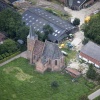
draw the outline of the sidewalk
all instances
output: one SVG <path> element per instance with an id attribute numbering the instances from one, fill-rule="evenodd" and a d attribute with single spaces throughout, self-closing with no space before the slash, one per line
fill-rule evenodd
<path id="1" fill-rule="evenodd" d="M 26 52 L 25 50 L 24 52 L 23 52 L 20 54 L 4 62 L 0 64 L 0 67 L 16 59 L 20 57 L 22 57 L 27 59 Z"/>
<path id="2" fill-rule="evenodd" d="M 96 91 L 88 96 L 89 100 L 92 100 L 99 96 L 100 96 L 100 89 Z"/>

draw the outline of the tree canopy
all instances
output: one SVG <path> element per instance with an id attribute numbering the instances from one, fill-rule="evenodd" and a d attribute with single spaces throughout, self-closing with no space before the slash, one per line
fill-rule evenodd
<path id="1" fill-rule="evenodd" d="M 87 78 L 95 80 L 93 79 L 95 79 L 97 74 L 95 70 L 92 68 L 95 67 L 91 64 L 90 64 L 89 68 L 86 74 Z"/>
<path id="2" fill-rule="evenodd" d="M 0 12 L 0 31 L 5 31 L 6 32 L 6 36 L 13 39 L 24 39 L 22 40 L 26 41 L 26 35 L 28 35 L 29 30 L 28 29 L 22 21 L 21 15 L 17 12 L 14 11 L 10 9 L 5 9 L 7 10 L 2 10 L 4 11 Z"/>
<path id="3" fill-rule="evenodd" d="M 86 37 L 95 42 L 98 44 L 100 44 L 100 13 L 99 13 L 96 15 L 92 16 L 89 22 L 87 23 L 86 24 L 84 30 L 85 37 Z"/>
<path id="4" fill-rule="evenodd" d="M 74 27 L 75 26 L 78 26 L 80 23 L 80 19 L 79 18 L 75 18 L 73 22 Z"/>
<path id="5" fill-rule="evenodd" d="M 16 42 L 10 39 L 6 39 L 8 40 L 5 40 L 3 44 L 0 45 L 0 55 L 5 53 L 8 52 L 13 52 L 17 50 L 18 48 Z"/>
<path id="6" fill-rule="evenodd" d="M 47 34 L 52 34 L 54 30 L 53 29 L 50 25 L 45 25 L 43 28 L 44 33 Z"/>

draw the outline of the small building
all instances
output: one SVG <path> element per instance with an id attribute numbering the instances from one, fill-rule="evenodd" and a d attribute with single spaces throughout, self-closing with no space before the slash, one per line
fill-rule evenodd
<path id="1" fill-rule="evenodd" d="M 90 41 L 81 49 L 81 50 L 79 54 L 79 58 L 80 58 L 85 61 L 91 64 L 95 65 L 95 67 L 100 68 L 100 46 Z"/>
<path id="2" fill-rule="evenodd" d="M 68 67 L 64 69 L 67 71 L 65 72 L 71 75 L 72 77 L 76 78 L 80 76 L 81 74 L 79 71 L 73 68 Z"/>
<path id="3" fill-rule="evenodd" d="M 6 38 L 4 34 L 0 33 L 0 44 L 2 44 L 5 39 Z"/>
<path id="4" fill-rule="evenodd" d="M 66 0 L 67 2 L 66 3 L 68 4 L 65 4 L 71 8 L 71 9 L 75 10 L 79 10 L 83 8 L 87 7 L 93 4 L 94 2 L 94 0 Z"/>

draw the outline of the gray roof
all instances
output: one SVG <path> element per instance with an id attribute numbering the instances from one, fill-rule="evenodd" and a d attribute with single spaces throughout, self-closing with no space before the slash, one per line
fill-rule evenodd
<path id="1" fill-rule="evenodd" d="M 42 63 L 44 64 L 49 60 L 47 59 L 51 59 L 52 60 L 61 58 L 62 55 L 63 57 L 63 55 L 60 50 L 57 44 L 47 41 L 45 41 L 45 45 L 44 50 L 42 56 Z"/>
<path id="2" fill-rule="evenodd" d="M 78 6 L 79 7 L 83 4 L 85 4 L 83 3 L 87 0 L 73 0 L 73 2 L 72 6 Z"/>
<path id="3" fill-rule="evenodd" d="M 24 23 L 25 21 L 27 26 L 31 26 L 32 25 L 34 30 L 37 31 L 41 31 L 39 32 L 43 33 L 43 26 L 48 24 L 49 25 L 52 27 L 53 27 L 54 31 L 52 34 L 52 35 L 54 38 L 55 39 L 59 37 L 61 37 L 59 36 L 65 33 L 65 31 L 69 31 L 75 29 L 75 28 L 71 23 L 60 18 L 56 16 L 55 16 L 52 14 L 46 11 L 41 8 L 31 8 L 27 10 L 22 14 L 22 21 L 23 19 Z"/>
<path id="4" fill-rule="evenodd" d="M 81 52 L 99 61 L 100 61 L 100 46 L 90 41 L 81 49 Z"/>

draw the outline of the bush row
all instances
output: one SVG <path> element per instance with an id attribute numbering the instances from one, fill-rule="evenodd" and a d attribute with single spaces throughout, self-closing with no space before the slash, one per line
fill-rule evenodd
<path id="1" fill-rule="evenodd" d="M 21 53 L 19 52 L 21 51 L 16 51 L 18 52 L 11 54 L 13 53 L 9 54 L 10 53 L 6 54 L 10 56 L 5 56 L 5 59 L 4 57 L 1 61 L 0 59 L 0 63 L 2 63 L 15 56 Z M 2 57 L 1 54 L 0 57 Z"/>
<path id="2" fill-rule="evenodd" d="M 5 52 L 5 53 L 0 55 L 0 60 L 2 60 L 7 57 L 8 57 L 13 54 L 17 52 L 13 51 L 15 52 L 11 51 L 9 52 Z M 18 49 L 17 51 L 19 51 Z"/>

